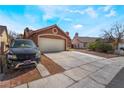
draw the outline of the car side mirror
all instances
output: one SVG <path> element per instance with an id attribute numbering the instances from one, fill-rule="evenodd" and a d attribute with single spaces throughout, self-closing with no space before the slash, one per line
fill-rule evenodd
<path id="1" fill-rule="evenodd" d="M 9 45 L 6 45 L 7 48 L 9 48 Z"/>

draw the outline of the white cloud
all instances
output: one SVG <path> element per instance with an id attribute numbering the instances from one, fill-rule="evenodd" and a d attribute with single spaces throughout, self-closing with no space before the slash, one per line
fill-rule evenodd
<path id="1" fill-rule="evenodd" d="M 45 20 L 50 19 L 55 16 L 56 16 L 56 12 L 55 14 L 56 10 L 57 9 L 53 6 L 40 6 L 40 7 L 45 13 L 43 16 L 44 21 Z"/>
<path id="2" fill-rule="evenodd" d="M 91 7 L 85 8 L 87 9 L 80 10 L 76 9 L 76 10 L 69 9 L 69 6 L 63 6 L 65 7 L 57 6 L 53 6 L 47 5 L 49 6 L 39 6 L 39 9 L 44 12 L 43 19 L 44 20 L 52 19 L 52 18 L 56 17 L 60 18 L 60 21 L 63 17 L 63 16 L 67 15 L 69 13 L 82 14 L 80 15 L 87 14 L 90 16 L 90 17 L 95 18 L 98 16 L 97 12 Z"/>
<path id="3" fill-rule="evenodd" d="M 89 8 L 85 9 L 85 12 L 90 16 L 93 18 L 96 18 L 98 15 L 95 10 L 91 7 L 87 7 Z"/>
<path id="4" fill-rule="evenodd" d="M 88 14 L 90 17 L 95 18 L 98 16 L 97 12 L 91 7 L 89 7 L 83 10 L 71 10 L 67 9 L 66 11 L 72 13 L 77 13 L 83 15 L 84 14 Z"/>
<path id="5" fill-rule="evenodd" d="M 100 7 L 99 9 L 104 12 L 104 16 L 107 17 L 111 17 L 116 16 L 117 13 L 116 12 L 113 8 L 112 5 L 106 5 L 108 6 Z"/>
<path id="6" fill-rule="evenodd" d="M 77 24 L 73 26 L 75 29 L 79 29 L 83 27 L 83 25 L 79 24 Z"/>
<path id="7" fill-rule="evenodd" d="M 109 12 L 107 11 L 111 10 L 112 6 L 108 5 L 109 6 L 104 6 L 103 9 L 104 12 Z"/>
<path id="8" fill-rule="evenodd" d="M 83 11 L 79 10 L 71 10 L 67 9 L 66 11 L 71 13 L 75 13 L 84 14 L 84 11 L 82 10 Z"/>
<path id="9" fill-rule="evenodd" d="M 63 13 L 66 7 L 55 6 L 51 6 L 49 5 L 47 6 L 39 6 L 40 10 L 44 12 L 46 14 L 43 15 L 43 19 L 46 20 L 56 17 L 62 17 L 64 13 Z"/>
<path id="10" fill-rule="evenodd" d="M 98 16 L 98 14 L 100 14 L 101 9 L 102 11 L 106 12 L 110 12 L 104 16 L 108 17 L 115 16 L 116 16 L 116 11 L 112 9 L 112 6 L 110 5 L 106 5 L 108 6 L 101 7 L 97 10 L 100 10 L 98 13 L 98 11 L 94 9 L 92 8 L 94 7 L 89 7 L 83 10 L 71 10 L 67 9 L 66 11 L 70 12 L 71 13 L 75 13 L 76 14 L 77 13 L 83 15 L 83 14 L 87 14 L 91 17 L 93 18 L 97 18 Z"/>
<path id="11" fill-rule="evenodd" d="M 110 10 L 110 12 L 104 16 L 108 17 L 111 17 L 116 16 L 116 11 L 114 10 Z"/>

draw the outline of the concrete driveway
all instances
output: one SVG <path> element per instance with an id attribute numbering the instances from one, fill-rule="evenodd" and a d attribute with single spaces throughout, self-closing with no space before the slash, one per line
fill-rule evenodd
<path id="1" fill-rule="evenodd" d="M 44 54 L 51 59 L 56 63 L 65 69 L 65 71 L 61 73 L 49 76 L 42 79 L 37 80 L 30 82 L 27 83 L 16 87 L 32 87 L 41 88 L 45 87 L 48 88 L 48 87 L 52 88 L 56 87 L 55 88 L 59 87 L 62 88 L 68 87 L 85 88 L 102 88 L 106 87 L 117 74 L 124 66 L 124 61 L 123 63 L 124 57 L 120 57 L 108 59 L 105 58 L 92 55 L 78 52 L 74 51 L 69 51 L 67 52 L 52 53 Z"/>
<path id="2" fill-rule="evenodd" d="M 87 54 L 74 51 L 70 51 L 66 52 L 62 52 L 56 53 L 52 53 L 44 54 L 51 59 L 56 63 L 63 67 L 63 68 L 67 70 L 75 67 L 83 65 L 89 63 L 101 60 L 105 59 L 105 58 L 92 55 Z"/>

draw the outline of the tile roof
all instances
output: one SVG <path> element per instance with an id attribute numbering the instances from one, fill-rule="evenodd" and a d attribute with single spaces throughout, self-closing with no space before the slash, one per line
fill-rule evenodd
<path id="1" fill-rule="evenodd" d="M 93 42 L 97 39 L 99 38 L 97 37 L 78 37 L 78 40 L 81 42 Z"/>
<path id="2" fill-rule="evenodd" d="M 53 25 L 46 27 L 36 30 L 29 30 L 29 33 L 31 37 L 32 35 L 40 32 L 41 31 L 42 31 L 56 27 L 62 31 L 66 36 L 70 38 L 64 31 L 55 24 Z"/>
<path id="3" fill-rule="evenodd" d="M 35 30 L 31 30 L 29 31 L 30 35 L 37 33 L 41 31 L 43 31 L 54 27 L 58 25 L 55 25 L 57 24 L 53 25 L 39 29 Z"/>

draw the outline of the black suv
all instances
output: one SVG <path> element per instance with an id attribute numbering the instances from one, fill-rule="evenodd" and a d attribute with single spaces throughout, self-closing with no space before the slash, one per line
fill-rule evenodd
<path id="1" fill-rule="evenodd" d="M 7 54 L 6 53 L 7 63 L 7 67 L 10 68 L 10 67 L 15 69 L 23 67 L 32 66 L 36 65 L 34 66 L 36 66 L 37 63 L 39 63 L 41 55 L 39 48 L 37 47 L 36 46 L 32 40 L 26 39 L 15 39 L 11 44 L 9 47 L 9 50 Z"/>

